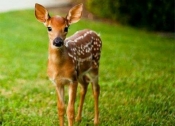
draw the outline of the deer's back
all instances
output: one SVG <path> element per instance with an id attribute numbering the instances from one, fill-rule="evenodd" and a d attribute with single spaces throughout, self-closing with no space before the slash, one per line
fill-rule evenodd
<path id="1" fill-rule="evenodd" d="M 69 57 L 71 57 L 72 61 L 73 62 L 78 73 L 79 74 L 81 74 L 90 71 L 88 70 L 97 69 L 98 71 L 100 55 L 102 44 L 102 42 L 100 38 L 94 31 L 85 29 L 77 32 L 76 33 L 65 40 L 65 45 L 67 49 Z"/>

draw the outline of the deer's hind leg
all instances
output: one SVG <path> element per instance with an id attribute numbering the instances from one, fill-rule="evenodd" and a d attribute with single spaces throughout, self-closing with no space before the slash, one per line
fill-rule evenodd
<path id="1" fill-rule="evenodd" d="M 94 68 L 89 75 L 90 80 L 92 85 L 93 94 L 94 98 L 94 113 L 95 111 L 94 120 L 94 124 L 97 125 L 99 124 L 99 110 L 98 105 L 99 107 L 99 102 L 100 88 L 98 77 L 98 68 Z"/>
<path id="2" fill-rule="evenodd" d="M 94 124 L 98 124 L 99 122 L 99 107 L 98 109 L 99 103 L 99 99 L 100 91 L 100 87 L 98 83 L 96 82 L 92 82 L 92 86 L 94 98 L 94 107 L 95 115 L 94 120 Z"/>
<path id="3" fill-rule="evenodd" d="M 80 101 L 78 109 L 78 112 L 76 117 L 76 121 L 81 121 L 82 115 L 83 104 L 85 99 L 85 97 L 87 90 L 89 82 L 89 79 L 85 76 L 84 76 L 80 79 L 79 80 L 81 88 L 80 93 Z"/>

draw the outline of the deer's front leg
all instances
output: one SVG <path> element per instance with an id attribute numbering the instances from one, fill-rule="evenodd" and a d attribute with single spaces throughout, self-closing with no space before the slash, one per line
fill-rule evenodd
<path id="1" fill-rule="evenodd" d="M 67 112 L 68 124 L 69 126 L 73 126 L 75 115 L 75 111 L 74 106 L 76 97 L 77 87 L 78 83 L 76 82 L 72 83 L 69 85 L 69 99 L 68 103 Z"/>
<path id="2" fill-rule="evenodd" d="M 64 115 L 65 111 L 64 96 L 64 86 L 56 86 L 56 89 L 58 97 L 57 105 L 58 109 L 58 114 L 59 118 L 60 126 L 64 126 Z"/>

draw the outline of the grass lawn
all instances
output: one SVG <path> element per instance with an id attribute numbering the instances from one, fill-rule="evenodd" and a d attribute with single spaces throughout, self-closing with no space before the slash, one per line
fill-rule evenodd
<path id="1" fill-rule="evenodd" d="M 100 104 L 100 118 L 101 126 L 175 126 L 175 42 L 174 38 L 163 37 L 157 34 L 144 31 L 125 26 L 121 26 L 112 24 L 106 24 L 101 22 L 97 22 L 83 19 L 78 23 L 71 26 L 69 32 L 69 36 L 80 29 L 89 28 L 99 32 L 103 41 L 102 57 L 100 63 L 100 83 L 101 87 Z M 29 10 L 30 11 L 19 11 L 4 13 L 0 13 L 0 125 L 5 126 L 57 126 L 58 122 L 57 116 L 56 97 L 56 93 L 54 87 L 48 79 L 46 73 L 48 41 L 47 31 L 45 27 L 35 19 L 34 12 Z M 89 126 L 93 125 L 93 99 L 91 87 L 89 85 L 89 90 L 86 97 L 84 106 L 82 122 L 78 125 L 83 126 L 87 125 Z M 78 105 L 79 98 L 77 93 L 76 109 Z M 68 98 L 66 92 L 66 99 Z"/>

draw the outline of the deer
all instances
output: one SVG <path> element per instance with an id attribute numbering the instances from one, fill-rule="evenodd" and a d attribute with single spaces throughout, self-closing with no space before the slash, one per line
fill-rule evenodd
<path id="1" fill-rule="evenodd" d="M 48 57 L 47 74 L 49 78 L 55 86 L 56 89 L 57 99 L 58 117 L 60 126 L 64 126 L 64 114 L 67 113 L 68 126 L 73 126 L 76 121 L 81 122 L 83 105 L 85 97 L 89 83 L 91 83 L 92 87 L 93 94 L 94 100 L 94 125 L 99 125 L 99 97 L 100 93 L 99 78 L 99 64 L 102 45 L 102 40 L 96 32 L 92 30 L 86 29 L 78 31 L 70 37 L 66 38 L 69 28 L 69 26 L 79 21 L 82 15 L 83 8 L 83 4 L 76 5 L 69 10 L 67 15 L 64 17 L 57 15 L 51 17 L 49 13 L 45 7 L 37 3 L 35 5 L 35 16 L 38 21 L 44 24 L 47 29 L 48 33 L 49 41 L 48 53 Z M 80 85 L 80 101 L 76 118 L 75 117 L 75 104 L 77 88 L 78 84 Z M 64 86 L 68 86 L 67 91 L 68 89 L 68 101 L 66 110 L 65 112 L 64 93 Z"/>

